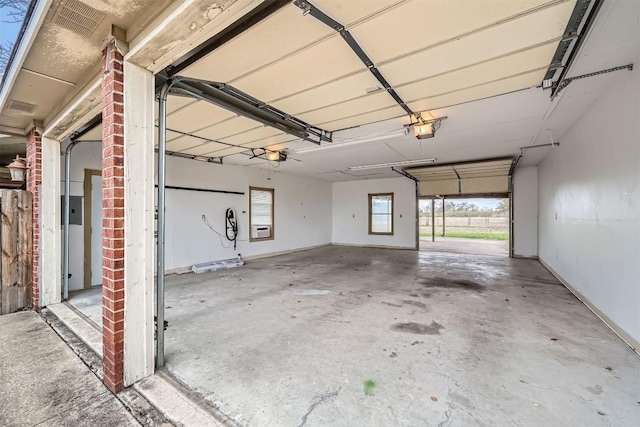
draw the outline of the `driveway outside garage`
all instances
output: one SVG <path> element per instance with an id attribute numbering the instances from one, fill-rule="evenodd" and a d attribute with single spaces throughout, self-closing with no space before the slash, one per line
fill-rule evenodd
<path id="1" fill-rule="evenodd" d="M 137 422 L 115 397 L 50 327 L 33 311 L 0 316 L 0 426 L 52 426 L 74 426 L 109 427 L 140 426 Z"/>

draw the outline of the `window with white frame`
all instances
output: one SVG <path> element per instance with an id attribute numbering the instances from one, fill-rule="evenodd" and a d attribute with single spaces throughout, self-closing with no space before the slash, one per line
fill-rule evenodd
<path id="1" fill-rule="evenodd" d="M 274 189 L 253 187 L 250 187 L 250 205 L 249 209 L 250 223 L 250 242 L 274 239 Z"/>

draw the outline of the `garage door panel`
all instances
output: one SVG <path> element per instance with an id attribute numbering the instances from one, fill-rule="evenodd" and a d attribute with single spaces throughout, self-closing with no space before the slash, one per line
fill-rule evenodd
<path id="1" fill-rule="evenodd" d="M 356 111 L 362 111 L 367 112 L 381 110 L 395 105 L 395 101 L 389 95 L 386 91 L 385 91 L 358 98 L 325 108 L 307 113 L 301 114 L 297 117 L 309 123 L 324 123 L 346 117 Z"/>
<path id="2" fill-rule="evenodd" d="M 265 126 L 263 127 L 257 128 L 232 136 L 222 139 L 224 142 L 236 145 L 240 145 L 266 139 L 270 137 L 276 136 L 282 133 L 282 131 L 278 129 L 270 127 Z"/>
<path id="3" fill-rule="evenodd" d="M 226 43 L 199 61 L 184 70 L 179 74 L 191 77 L 208 80 L 218 81 L 227 83 L 247 73 L 260 68 L 328 36 L 335 36 L 335 31 L 311 17 L 303 17 L 301 10 L 293 5 L 289 5 L 282 8 L 268 18 L 257 24 L 252 28 Z"/>
<path id="4" fill-rule="evenodd" d="M 364 113 L 357 115 L 319 124 L 321 126 L 325 129 L 330 131 L 334 131 L 360 125 L 364 123 L 371 123 L 393 118 L 400 117 L 407 114 L 403 109 L 396 105 L 381 110 Z"/>
<path id="5" fill-rule="evenodd" d="M 399 0 L 377 0 L 355 1 L 333 0 L 318 0 L 313 3 L 320 9 L 334 19 L 346 26 L 348 26 L 364 18 L 389 7 L 399 2 Z"/>
<path id="6" fill-rule="evenodd" d="M 419 183 L 419 189 L 420 195 L 427 196 L 447 194 L 458 194 L 458 183 L 457 179 L 451 179 L 447 180 L 424 181 Z"/>
<path id="7" fill-rule="evenodd" d="M 205 143 L 195 147 L 181 151 L 186 154 L 197 155 L 207 155 L 207 154 L 215 151 L 219 151 L 224 149 L 229 148 L 227 145 L 211 142 Z"/>
<path id="8" fill-rule="evenodd" d="M 493 177 L 489 177 L 469 178 L 461 180 L 461 189 L 463 194 L 490 193 L 505 192 L 509 192 L 509 181 L 507 176 L 495 176 Z"/>
<path id="9" fill-rule="evenodd" d="M 417 48 L 432 45 L 498 22 L 504 19 L 518 14 L 547 2 L 546 0 L 513 1 L 509 0 L 478 1 L 474 0 L 440 0 L 427 2 L 419 1 L 408 2 L 381 15 L 354 27 L 351 31 L 373 60 L 378 63 L 413 51 Z M 558 34 L 562 34 L 575 2 L 571 0 L 568 5 L 568 14 L 562 14 L 564 20 Z M 546 22 L 539 19 L 537 32 L 542 32 L 541 28 L 551 27 L 555 28 L 556 22 Z M 504 36 L 519 38 L 519 32 L 508 34 Z M 388 31 L 389 28 L 400 29 L 403 31 Z"/>
<path id="10" fill-rule="evenodd" d="M 366 89 L 380 85 L 380 84 L 367 69 L 359 73 L 320 86 L 301 93 L 272 102 L 272 106 L 292 114 L 298 114 L 341 102 L 362 96 L 366 94 Z"/>
<path id="11" fill-rule="evenodd" d="M 260 123 L 245 117 L 237 116 L 193 133 L 196 135 L 215 140 L 219 140 L 260 127 L 265 126 Z"/>
<path id="12" fill-rule="evenodd" d="M 495 82 L 489 83 L 475 87 L 464 89 L 451 93 L 443 95 L 410 102 L 408 103 L 409 107 L 415 111 L 424 111 L 436 109 L 468 102 L 528 88 L 535 86 L 543 79 L 546 69 L 545 68 Z"/>
<path id="13" fill-rule="evenodd" d="M 365 68 L 362 63 L 346 44 L 341 37 L 336 36 L 322 42 L 310 49 L 301 50 L 294 55 L 263 69 L 258 73 L 252 74 L 233 82 L 235 87 L 261 100 L 268 102 L 305 90 Z"/>
<path id="14" fill-rule="evenodd" d="M 379 66 L 380 70 L 387 79 L 397 85 L 447 72 L 474 64 L 489 59 L 515 53 L 527 47 L 550 43 L 554 52 L 557 45 L 558 39 L 562 34 L 567 21 L 566 16 L 567 8 L 572 9 L 572 4 L 566 3 L 553 8 L 549 8 L 534 15 L 528 15 L 521 18 L 454 41 L 421 51 L 411 55 L 405 56 Z M 544 21 L 553 22 L 553 25 L 540 25 L 541 17 Z"/>
<path id="15" fill-rule="evenodd" d="M 222 149 L 207 153 L 208 156 L 215 157 L 221 157 L 228 156 L 241 153 L 247 151 L 248 151 L 248 149 L 243 147 L 229 147 Z"/>
<path id="16" fill-rule="evenodd" d="M 188 105 L 172 114 L 167 117 L 167 127 L 172 128 L 191 133 L 196 130 L 228 119 L 235 116 L 236 114 L 206 102 L 202 101 Z"/>
<path id="17" fill-rule="evenodd" d="M 395 88 L 403 99 L 412 100 L 436 96 L 456 91 L 463 81 L 466 87 L 476 86 L 536 69 L 546 69 L 556 49 L 554 45 L 550 44 L 523 52 L 467 68 Z"/>

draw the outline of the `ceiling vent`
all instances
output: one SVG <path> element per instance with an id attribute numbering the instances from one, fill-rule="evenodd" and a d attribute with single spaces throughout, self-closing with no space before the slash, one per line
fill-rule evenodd
<path id="1" fill-rule="evenodd" d="M 52 22 L 57 25 L 75 32 L 86 37 L 90 37 L 106 15 L 98 10 L 83 3 L 77 0 L 65 0 L 59 5 L 54 15 Z"/>
<path id="2" fill-rule="evenodd" d="M 37 107 L 37 105 L 21 101 L 15 100 L 10 100 L 7 105 L 8 109 L 22 112 L 27 113 L 33 113 L 34 111 Z"/>

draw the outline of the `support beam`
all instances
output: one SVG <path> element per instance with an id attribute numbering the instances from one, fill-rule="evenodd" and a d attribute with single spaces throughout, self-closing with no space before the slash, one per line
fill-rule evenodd
<path id="1" fill-rule="evenodd" d="M 103 342 L 103 379 L 108 388 L 116 394 L 124 387 L 124 311 L 125 299 L 124 283 L 125 242 L 124 193 L 124 114 L 123 108 L 124 94 L 123 53 L 117 48 L 117 42 L 114 38 L 104 47 L 102 63 L 103 68 L 102 83 L 102 175 L 103 181 L 102 204 L 103 230 L 102 324 Z"/>
<path id="2" fill-rule="evenodd" d="M 154 215 L 155 211 L 154 198 L 154 108 L 154 77 L 152 73 L 129 62 L 124 62 L 124 230 L 125 255 L 124 264 L 124 282 L 125 287 L 124 306 L 124 387 L 154 373 L 154 280 Z"/>
<path id="3" fill-rule="evenodd" d="M 27 190 L 33 193 L 33 273 L 32 305 L 35 310 L 61 301 L 60 237 L 60 213 L 58 208 L 60 199 L 60 147 L 57 141 L 42 137 L 42 130 L 34 125 L 27 135 L 27 157 L 30 167 L 27 178 Z"/>

